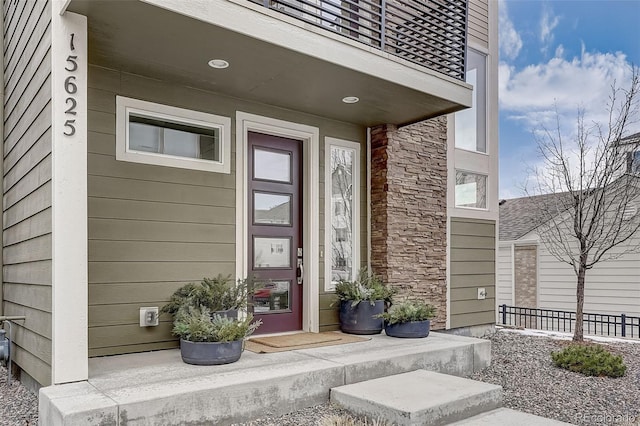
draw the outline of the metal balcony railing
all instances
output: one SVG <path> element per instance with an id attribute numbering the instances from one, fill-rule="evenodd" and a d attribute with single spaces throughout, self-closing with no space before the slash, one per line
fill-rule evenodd
<path id="1" fill-rule="evenodd" d="M 249 0 L 266 7 L 334 32 L 460 80 L 465 80 L 465 61 L 466 51 L 468 0 Z"/>

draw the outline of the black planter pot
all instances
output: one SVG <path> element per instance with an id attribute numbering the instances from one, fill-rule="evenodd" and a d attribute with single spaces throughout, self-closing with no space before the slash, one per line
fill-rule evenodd
<path id="1" fill-rule="evenodd" d="M 230 342 L 192 342 L 181 339 L 180 344 L 181 354 L 183 362 L 196 365 L 218 365 L 236 362 L 240 359 L 243 349 L 243 340 L 239 340 Z"/>
<path id="2" fill-rule="evenodd" d="M 384 313 L 384 300 L 378 300 L 373 305 L 368 301 L 362 301 L 353 307 L 351 301 L 340 301 L 340 315 L 341 330 L 346 333 L 353 334 L 369 335 L 374 334 L 378 334 L 382 331 L 383 325 L 383 319 L 373 317 Z"/>
<path id="3" fill-rule="evenodd" d="M 415 321 L 403 323 L 397 323 L 392 325 L 388 324 L 385 324 L 385 334 L 388 336 L 402 338 L 423 338 L 428 336 L 430 331 L 430 320 L 426 320 L 422 321 Z"/>

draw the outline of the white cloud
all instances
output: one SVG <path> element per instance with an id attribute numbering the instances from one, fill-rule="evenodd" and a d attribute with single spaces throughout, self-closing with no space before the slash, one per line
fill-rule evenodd
<path id="1" fill-rule="evenodd" d="M 631 75 L 631 66 L 623 53 L 589 53 L 583 48 L 581 56 L 570 60 L 557 56 L 544 63 L 528 66 L 520 71 L 502 61 L 499 66 L 499 91 L 500 109 L 512 119 L 520 120 L 530 129 L 552 118 L 555 106 L 563 118 L 575 118 L 578 107 L 584 108 L 587 120 L 602 120 L 611 91 L 612 83 L 623 87 L 627 86 Z"/>
<path id="2" fill-rule="evenodd" d="M 624 53 L 619 52 L 613 53 L 587 52 L 583 45 L 581 56 L 570 59 L 563 59 L 564 50 L 556 51 L 556 56 L 546 62 L 528 66 L 520 70 L 504 62 L 499 64 L 499 97 L 501 114 L 528 132 L 537 133 L 542 125 L 554 131 L 558 117 L 561 133 L 565 141 L 569 141 L 569 153 L 575 140 L 578 109 L 582 109 L 584 113 L 584 123 L 588 128 L 595 122 L 606 125 L 608 118 L 607 112 L 613 85 L 620 88 L 629 88 L 632 72 L 632 67 Z M 516 181 L 522 181 L 529 185 L 537 180 L 529 173 L 515 169 L 509 171 L 501 188 L 501 196 L 513 195 Z M 529 156 L 525 162 L 530 166 L 545 170 L 542 160 Z M 627 129 L 627 134 L 640 131 L 639 123 L 637 121 Z M 515 141 L 500 141 L 509 144 Z"/>
<path id="3" fill-rule="evenodd" d="M 523 45 L 521 37 L 514 27 L 513 23 L 509 17 L 506 2 L 501 0 L 499 2 L 499 46 L 501 55 L 509 59 L 515 59 L 518 55 Z"/>
<path id="4" fill-rule="evenodd" d="M 560 21 L 560 17 L 553 15 L 553 11 L 545 4 L 543 8 L 542 14 L 540 22 L 540 41 L 542 45 L 541 51 L 546 54 L 548 50 L 554 39 L 553 30 L 556 28 Z"/>

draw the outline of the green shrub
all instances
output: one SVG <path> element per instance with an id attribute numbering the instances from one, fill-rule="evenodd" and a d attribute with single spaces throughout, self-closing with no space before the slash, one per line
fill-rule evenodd
<path id="1" fill-rule="evenodd" d="M 335 291 L 339 301 L 351 301 L 354 307 L 361 301 L 369 301 L 373 306 L 376 301 L 383 300 L 386 302 L 391 302 L 392 297 L 395 293 L 395 290 L 383 282 L 381 278 L 365 267 L 359 271 L 357 279 L 354 281 L 341 280 L 336 284 Z"/>
<path id="2" fill-rule="evenodd" d="M 552 352 L 551 356 L 556 366 L 575 372 L 578 372 L 590 376 L 597 376 L 622 377 L 626 371 L 626 366 L 623 361 L 621 356 L 614 355 L 598 345 L 579 345 L 573 344 L 558 352 Z"/>
<path id="3" fill-rule="evenodd" d="M 422 321 L 433 318 L 436 310 L 434 306 L 418 300 L 408 300 L 394 305 L 392 305 L 387 312 L 377 316 L 383 318 L 385 322 L 391 325 L 398 323 L 404 323 L 418 321 Z"/>
<path id="4" fill-rule="evenodd" d="M 183 286 L 176 290 L 171 297 L 169 302 L 161 308 L 161 313 L 167 313 L 175 315 L 181 307 L 198 307 L 203 306 L 214 312 L 232 309 L 242 309 L 246 307 L 250 284 L 247 279 L 234 282 L 230 276 L 224 276 L 220 274 L 214 278 L 205 278 L 199 283 L 190 283 Z"/>
<path id="5" fill-rule="evenodd" d="M 175 315 L 174 324 L 172 333 L 182 339 L 193 342 L 229 342 L 243 339 L 251 335 L 261 324 L 261 319 L 253 323 L 253 318 L 250 314 L 243 320 L 237 320 L 218 315 L 214 315 L 212 320 L 211 311 L 202 305 L 200 308 L 186 307 L 179 310 Z"/>

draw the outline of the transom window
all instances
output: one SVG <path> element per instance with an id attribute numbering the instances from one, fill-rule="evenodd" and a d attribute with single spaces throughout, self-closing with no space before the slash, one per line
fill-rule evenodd
<path id="1" fill-rule="evenodd" d="M 220 150 L 219 146 L 220 128 L 208 128 L 186 125 L 165 120 L 160 120 L 133 113 L 129 115 L 129 150 L 134 151 L 156 153 L 181 157 L 202 159 L 220 162 Z"/>
<path id="2" fill-rule="evenodd" d="M 224 173 L 230 173 L 230 119 L 225 117 L 117 96 L 117 143 L 116 156 L 117 160 Z"/>

